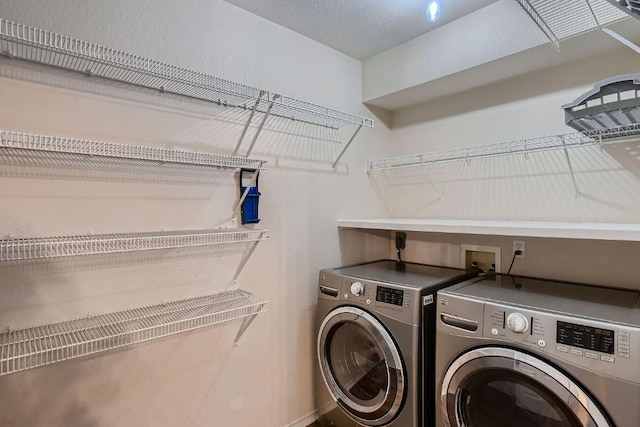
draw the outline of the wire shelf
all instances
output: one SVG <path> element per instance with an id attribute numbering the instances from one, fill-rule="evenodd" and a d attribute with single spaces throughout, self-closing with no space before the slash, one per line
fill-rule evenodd
<path id="1" fill-rule="evenodd" d="M 107 254 L 140 251 L 234 244 L 256 242 L 267 240 L 269 235 L 267 230 L 247 229 L 209 230 L 115 234 L 91 235 L 81 235 L 57 237 L 33 238 L 9 238 L 0 240 L 0 262 L 22 261 L 74 256 Z"/>
<path id="2" fill-rule="evenodd" d="M 0 50 L 5 56 L 85 74 L 195 100 L 214 103 L 220 106 L 252 108 L 258 99 L 257 111 L 264 112 L 268 110 L 270 102 L 274 102 L 271 114 L 296 120 L 300 120 L 322 126 L 339 127 L 356 125 L 374 127 L 371 119 L 332 109 L 292 98 L 272 94 L 256 88 L 156 61 L 69 37 L 6 20 L 0 18 Z"/>
<path id="3" fill-rule="evenodd" d="M 589 90 L 572 102 L 562 106 L 565 112 L 565 123 L 576 130 L 590 132 L 598 130 L 632 125 L 634 123 L 640 123 L 640 73 L 620 75 L 608 78 L 596 83 L 593 88 Z"/>
<path id="4" fill-rule="evenodd" d="M 30 134 L 6 131 L 0 130 L 0 147 L 5 148 L 40 151 L 69 154 L 76 154 L 124 159 L 184 164 L 236 169 L 247 167 L 258 169 L 264 168 L 266 161 L 257 159 L 229 156 L 200 152 L 131 145 L 118 144 L 107 142 Z"/>
<path id="5" fill-rule="evenodd" d="M 5 332 L 0 336 L 0 375 L 5 375 L 68 360 L 98 355 L 113 350 L 132 346 L 136 344 L 239 319 L 252 317 L 262 312 L 263 307 L 268 303 L 243 290 L 233 290 L 212 295 L 106 314 L 93 317 Z"/>
<path id="6" fill-rule="evenodd" d="M 467 161 L 480 158 L 524 154 L 541 151 L 581 148 L 600 144 L 604 145 L 614 143 L 625 137 L 640 137 L 640 124 L 634 124 L 630 126 L 613 128 L 589 132 L 547 136 L 486 145 L 421 154 L 402 156 L 368 162 L 368 172 L 379 170 L 381 171 L 405 167 L 411 167 L 444 162 Z"/>
<path id="7" fill-rule="evenodd" d="M 536 0 L 516 0 L 524 10 L 557 48 L 559 47 L 559 42 L 614 23 L 629 17 L 625 12 L 611 5 L 605 0 L 571 1 L 566 2 L 560 1 Z"/>
<path id="8" fill-rule="evenodd" d="M 621 10 L 633 17 L 640 20 L 640 1 L 636 0 L 606 0 L 611 4 L 617 7 Z"/>

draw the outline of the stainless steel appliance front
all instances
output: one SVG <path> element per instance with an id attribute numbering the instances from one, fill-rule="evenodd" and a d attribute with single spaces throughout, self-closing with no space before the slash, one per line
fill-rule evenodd
<path id="1" fill-rule="evenodd" d="M 396 427 L 420 427 L 433 425 L 434 403 L 433 341 L 435 336 L 435 292 L 443 287 L 469 278 L 470 274 L 461 270 L 384 260 L 345 268 L 321 270 L 319 283 L 317 353 L 318 361 L 317 396 L 321 427 L 383 426 Z"/>
<path id="2" fill-rule="evenodd" d="M 497 275 L 454 286 L 438 293 L 436 374 L 439 379 L 437 396 L 441 414 L 437 421 L 437 426 L 500 427 L 517 425 L 523 427 L 604 427 L 640 425 L 640 296 L 637 292 L 501 275 Z"/>

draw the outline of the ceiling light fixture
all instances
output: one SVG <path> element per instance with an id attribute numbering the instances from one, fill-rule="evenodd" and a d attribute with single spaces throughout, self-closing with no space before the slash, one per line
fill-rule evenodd
<path id="1" fill-rule="evenodd" d="M 428 21 L 433 22 L 435 21 L 439 18 L 440 14 L 440 4 L 439 0 L 429 0 L 427 8 L 426 15 Z"/>

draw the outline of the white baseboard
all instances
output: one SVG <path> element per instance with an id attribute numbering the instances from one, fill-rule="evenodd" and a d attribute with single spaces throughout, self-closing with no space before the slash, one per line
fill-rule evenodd
<path id="1" fill-rule="evenodd" d="M 315 410 L 310 413 L 286 425 L 285 427 L 307 427 L 318 419 L 317 411 Z"/>

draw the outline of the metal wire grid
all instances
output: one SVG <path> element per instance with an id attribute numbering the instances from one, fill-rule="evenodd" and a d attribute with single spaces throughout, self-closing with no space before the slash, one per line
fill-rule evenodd
<path id="1" fill-rule="evenodd" d="M 178 248 L 243 243 L 262 241 L 268 239 L 268 231 L 252 229 L 235 229 L 233 230 L 208 230 L 168 232 L 155 232 L 120 234 L 86 235 L 40 238 L 10 238 L 0 240 L 0 262 L 19 261 L 75 256 L 104 254 Z"/>
<path id="2" fill-rule="evenodd" d="M 198 152 L 131 145 L 118 144 L 106 142 L 20 133 L 0 130 L 0 147 L 53 152 L 141 160 L 221 167 L 237 169 L 245 167 L 258 168 L 262 169 L 267 161 L 262 160 Z"/>
<path id="3" fill-rule="evenodd" d="M 636 18 L 640 20 L 640 0 L 606 0 L 610 3 L 629 14 L 631 16 Z"/>
<path id="4" fill-rule="evenodd" d="M 340 128 L 345 126 L 356 125 L 372 128 L 375 125 L 372 119 L 358 116 L 344 112 L 288 97 L 284 96 L 279 96 L 275 101 L 272 110 L 272 114 L 279 117 L 289 118 L 293 120 L 301 121 L 330 128 Z M 260 108 L 264 111 L 264 105 Z"/>
<path id="5" fill-rule="evenodd" d="M 598 112 L 592 115 L 576 118 L 570 126 L 577 128 L 579 127 L 587 132 L 596 130 L 619 127 L 620 125 L 627 126 L 633 123 L 640 123 L 640 106 L 632 106 L 630 107 Z"/>
<path id="6" fill-rule="evenodd" d="M 142 160 L 125 159 L 43 151 L 11 149 L 0 147 L 0 176 L 23 178 L 78 180 L 87 181 L 112 181 L 129 183 L 134 182 L 154 184 L 177 185 L 189 185 L 206 186 L 214 189 L 226 182 L 236 169 L 188 164 L 157 162 Z"/>
<path id="7" fill-rule="evenodd" d="M 630 126 L 614 128 L 590 132 L 555 135 L 472 147 L 389 158 L 370 162 L 369 171 L 386 170 L 403 167 L 409 167 L 442 162 L 467 161 L 480 158 L 521 154 L 525 155 L 532 152 L 565 149 L 570 149 L 601 144 L 615 143 L 620 138 L 632 136 L 640 136 L 640 124 L 636 123 Z"/>
<path id="8" fill-rule="evenodd" d="M 599 26 L 605 26 L 629 17 L 626 13 L 611 5 L 605 0 L 582 0 L 574 1 L 536 0 L 516 0 L 557 47 L 559 42 L 599 28 Z"/>
<path id="9" fill-rule="evenodd" d="M 248 86 L 149 59 L 144 58 L 69 37 L 6 20 L 0 18 L 0 49 L 4 55 L 11 57 L 73 71 L 185 97 L 232 107 L 252 108 L 256 101 L 267 92 Z M 273 109 L 273 114 L 304 121 L 323 126 L 340 126 L 357 124 L 372 127 L 373 121 L 367 118 L 331 109 L 288 97 L 278 96 L 277 103 Z M 266 112 L 268 101 L 259 101 L 258 110 Z"/>
<path id="10" fill-rule="evenodd" d="M 94 355 L 144 342 L 259 314 L 268 302 L 242 290 L 233 290 L 212 295 L 112 313 L 93 317 L 5 332 L 0 337 L 0 376 L 63 361 Z"/>

